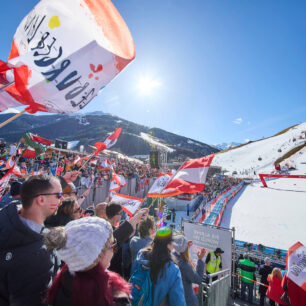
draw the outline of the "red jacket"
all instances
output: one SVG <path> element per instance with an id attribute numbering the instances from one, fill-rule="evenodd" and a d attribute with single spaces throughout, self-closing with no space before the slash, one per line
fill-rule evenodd
<path id="1" fill-rule="evenodd" d="M 281 300 L 281 296 L 284 294 L 284 290 L 281 285 L 281 280 L 275 275 L 271 281 L 269 275 L 267 279 L 269 283 L 269 286 L 266 295 L 267 296 L 272 300 L 276 302 L 281 305 L 287 305 L 287 303 Z"/>

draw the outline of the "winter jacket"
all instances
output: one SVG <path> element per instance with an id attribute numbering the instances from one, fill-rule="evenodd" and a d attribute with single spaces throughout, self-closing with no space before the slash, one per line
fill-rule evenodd
<path id="1" fill-rule="evenodd" d="M 256 271 L 255 264 L 251 261 L 248 259 L 240 259 L 239 262 L 240 274 L 242 275 L 241 280 L 242 281 L 246 283 L 253 283 L 252 280 L 256 280 L 255 271 Z"/>
<path id="2" fill-rule="evenodd" d="M 137 236 L 135 236 L 131 239 L 130 244 L 130 248 L 132 256 L 132 261 L 133 263 L 136 259 L 137 255 L 139 251 L 147 246 L 152 242 L 152 238 L 149 237 L 141 238 Z"/>
<path id="3" fill-rule="evenodd" d="M 173 305 L 178 306 L 186 306 L 184 291 L 180 269 L 173 261 L 168 261 L 170 262 L 166 263 L 162 271 L 159 272 L 156 283 L 152 282 L 153 288 L 152 287 L 153 295 L 153 299 L 152 306 L 158 306 L 162 305 L 171 306 Z M 148 259 L 148 254 L 146 253 L 139 252 L 137 258 L 132 267 L 132 273 L 139 264 L 139 259 Z M 165 302 L 165 304 L 161 304 Z"/>
<path id="4" fill-rule="evenodd" d="M 67 270 L 62 276 L 61 280 L 61 284 L 58 290 L 55 301 L 51 306 L 67 306 L 71 305 L 71 298 L 73 294 L 73 277 Z M 113 298 L 114 304 L 117 306 L 127 306 L 131 305 L 129 299 L 127 298 Z M 103 294 L 102 291 L 101 294 Z"/>
<path id="5" fill-rule="evenodd" d="M 56 259 L 52 252 L 48 252 L 44 246 L 42 235 L 33 231 L 21 221 L 18 214 L 16 205 L 12 204 L 0 211 L 0 306 L 8 305 L 21 306 L 33 306 L 42 305 L 42 300 L 45 294 L 48 285 L 57 269 L 57 264 Z"/>
<path id="6" fill-rule="evenodd" d="M 117 273 L 122 276 L 123 276 L 123 272 L 122 253 L 122 244 L 128 240 L 130 236 L 133 232 L 133 228 L 131 224 L 127 221 L 125 221 L 119 225 L 119 227 L 112 229 L 114 230 L 113 235 L 117 242 L 117 246 L 110 264 L 109 270 Z"/>
<path id="7" fill-rule="evenodd" d="M 270 266 L 265 265 L 261 265 L 259 271 L 259 275 L 261 275 L 261 277 L 260 282 L 267 285 L 269 284 L 267 280 L 268 275 L 272 272 L 273 268 Z M 259 288 L 259 292 L 262 294 L 266 294 L 267 289 L 268 288 L 260 284 Z"/>
<path id="8" fill-rule="evenodd" d="M 267 279 L 269 283 L 269 286 L 266 295 L 267 296 L 272 300 L 276 302 L 281 305 L 286 305 L 288 304 L 281 300 L 281 296 L 284 294 L 284 290 L 281 285 L 281 280 L 275 275 L 271 280 L 269 276 Z"/>
<path id="9" fill-rule="evenodd" d="M 199 304 L 198 298 L 194 291 L 192 284 L 200 284 L 202 280 L 204 271 L 204 264 L 203 260 L 198 260 L 196 268 L 196 272 L 191 266 L 190 263 L 186 262 L 184 259 L 180 258 L 179 257 L 177 253 L 175 253 L 176 258 L 177 256 L 178 263 L 180 270 L 181 273 L 184 290 L 186 305 L 191 306 L 198 306 Z"/>

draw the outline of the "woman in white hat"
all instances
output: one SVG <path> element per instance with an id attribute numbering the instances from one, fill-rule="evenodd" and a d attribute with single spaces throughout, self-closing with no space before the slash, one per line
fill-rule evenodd
<path id="1" fill-rule="evenodd" d="M 104 219 L 96 217 L 86 217 L 70 222 L 64 227 L 58 227 L 53 229 L 45 235 L 45 243 L 48 249 L 56 249 L 58 256 L 65 264 L 54 280 L 47 294 L 46 301 L 47 305 L 58 306 L 62 305 L 69 306 L 81 306 L 88 305 L 92 306 L 111 305 L 130 305 L 130 285 L 116 273 L 107 271 L 117 243 L 113 237 L 112 225 Z"/>
<path id="2" fill-rule="evenodd" d="M 196 269 L 195 269 L 194 265 L 191 260 L 189 252 L 189 247 L 192 245 L 187 240 L 184 235 L 177 235 L 173 237 L 174 256 L 176 256 L 181 273 L 184 290 L 185 299 L 186 301 L 186 305 L 191 306 L 199 306 L 198 299 L 193 289 L 192 284 L 200 284 L 202 280 L 204 271 L 204 263 L 203 258 L 205 254 L 205 249 L 201 249 L 197 254 L 198 258 Z"/>

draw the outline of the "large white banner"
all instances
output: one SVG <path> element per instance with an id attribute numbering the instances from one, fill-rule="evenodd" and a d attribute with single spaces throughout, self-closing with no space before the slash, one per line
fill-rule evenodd
<path id="1" fill-rule="evenodd" d="M 232 251 L 232 244 L 231 242 L 232 238 L 232 234 L 230 230 L 221 229 L 213 228 L 200 224 L 196 224 L 187 222 L 184 222 L 184 234 L 188 241 L 192 241 L 193 243 L 190 249 L 190 254 L 193 262 L 196 264 L 198 259 L 197 253 L 202 247 L 206 251 L 204 259 L 205 262 L 206 257 L 210 251 L 214 251 L 217 247 L 221 248 L 224 252 L 222 255 L 222 270 L 227 269 L 231 269 Z"/>

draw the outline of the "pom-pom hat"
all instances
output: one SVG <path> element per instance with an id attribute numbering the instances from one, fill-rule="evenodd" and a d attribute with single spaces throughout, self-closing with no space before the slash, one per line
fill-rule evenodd
<path id="1" fill-rule="evenodd" d="M 64 246 L 57 250 L 59 258 L 67 264 L 70 271 L 73 272 L 86 270 L 96 262 L 103 249 L 105 248 L 107 242 L 111 236 L 112 230 L 110 223 L 103 219 L 98 217 L 86 217 L 69 222 L 63 229 L 65 233 L 65 238 L 66 240 Z"/>

